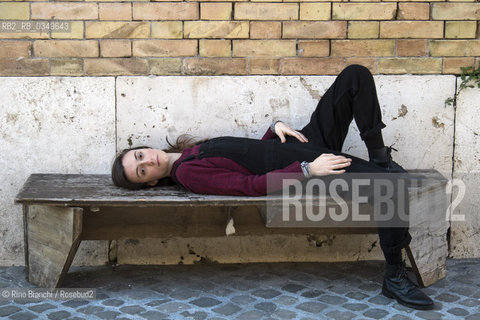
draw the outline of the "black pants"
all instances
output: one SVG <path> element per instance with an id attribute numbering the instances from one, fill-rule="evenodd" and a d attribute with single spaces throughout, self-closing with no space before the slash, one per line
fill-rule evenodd
<path id="1" fill-rule="evenodd" d="M 309 123 L 300 131 L 308 138 L 309 142 L 321 148 L 331 149 L 336 154 L 340 154 L 350 123 L 354 118 L 363 141 L 374 135 L 380 134 L 385 125 L 382 121 L 380 108 L 373 77 L 367 68 L 357 65 L 353 65 L 344 69 L 338 76 L 335 81 L 322 97 L 312 115 Z M 401 249 L 408 245 L 411 239 L 407 226 L 397 228 L 378 228 L 381 248 L 388 263 L 393 264 L 398 262 Z M 383 168 L 357 158 L 352 158 L 352 163 L 345 172 L 382 172 Z M 294 142 L 290 138 L 288 142 Z"/>

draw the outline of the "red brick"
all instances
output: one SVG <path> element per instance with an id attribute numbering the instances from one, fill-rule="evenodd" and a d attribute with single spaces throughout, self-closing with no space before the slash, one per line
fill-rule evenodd
<path id="1" fill-rule="evenodd" d="M 26 57 L 30 57 L 31 53 L 31 42 L 29 41 L 0 41 L 0 58 L 11 58 Z"/>
<path id="2" fill-rule="evenodd" d="M 249 3 L 235 3 L 234 19 L 239 20 L 298 20 L 298 4 L 292 3 Z"/>
<path id="3" fill-rule="evenodd" d="M 85 69 L 85 74 L 90 75 L 144 75 L 148 74 L 148 65 L 146 60 L 142 59 L 116 58 L 104 58 L 100 59 L 85 59 L 84 63 Z"/>
<path id="4" fill-rule="evenodd" d="M 430 3 L 399 3 L 398 20 L 429 20 L 430 12 Z"/>
<path id="5" fill-rule="evenodd" d="M 0 59 L 0 75 L 5 76 L 33 76 L 48 75 L 49 72 L 48 59 L 19 59 L 21 60 L 13 59 Z"/>
<path id="6" fill-rule="evenodd" d="M 397 56 L 426 56 L 427 54 L 427 41 L 426 39 L 416 40 L 398 39 L 397 42 Z"/>
<path id="7" fill-rule="evenodd" d="M 178 3 L 133 3 L 133 19 L 136 20 L 195 20 L 199 18 L 199 7 L 198 3 L 192 2 L 180 2 Z"/>
<path id="8" fill-rule="evenodd" d="M 250 24 L 250 39 L 277 39 L 281 38 L 281 22 L 261 22 L 252 21 Z"/>
<path id="9" fill-rule="evenodd" d="M 310 22 L 296 21 L 289 22 L 283 22 L 283 38 L 298 38 L 323 39 L 328 38 L 332 39 L 339 38 L 345 38 L 347 31 L 347 21 L 314 21 Z"/>
<path id="10" fill-rule="evenodd" d="M 98 7 L 96 3 L 68 2 L 43 2 L 39 3 L 31 3 L 31 19 L 43 19 L 48 20 L 52 19 L 61 20 L 91 20 L 98 19 Z"/>
<path id="11" fill-rule="evenodd" d="M 200 7 L 201 15 L 201 20 L 231 20 L 232 12 L 232 3 L 201 3 L 201 9 Z"/>
<path id="12" fill-rule="evenodd" d="M 283 58 L 282 61 L 281 73 L 288 75 L 336 75 L 342 71 L 344 67 L 344 62 L 343 58 Z"/>
<path id="13" fill-rule="evenodd" d="M 99 14 L 100 20 L 132 20 L 131 3 L 99 3 Z"/>
<path id="14" fill-rule="evenodd" d="M 379 73 L 386 74 L 403 74 L 407 73 L 414 74 L 437 74 L 441 73 L 442 65 L 442 58 L 380 58 L 378 63 L 378 67 Z"/>
<path id="15" fill-rule="evenodd" d="M 472 66 L 472 68 L 475 64 L 474 59 L 474 57 L 470 57 L 452 58 L 445 57 L 444 59 L 443 57 L 443 74 L 456 74 L 458 75 L 462 73 L 461 71 L 461 67 L 467 67 Z"/>
<path id="16" fill-rule="evenodd" d="M 298 57 L 313 57 L 330 56 L 330 45 L 329 40 L 298 40 Z"/>
<path id="17" fill-rule="evenodd" d="M 377 60 L 376 58 L 368 57 L 353 57 L 349 58 L 346 58 L 346 66 L 357 64 L 364 66 L 369 69 L 372 74 L 376 74 L 377 72 Z"/>
<path id="18" fill-rule="evenodd" d="M 145 57 L 149 56 L 156 57 L 164 57 L 187 56 L 196 56 L 197 54 L 198 45 L 197 40 L 133 40 L 133 55 L 136 56 Z"/>
<path id="19" fill-rule="evenodd" d="M 296 40 L 233 40 L 233 56 L 240 57 L 273 57 L 296 56 Z"/>
<path id="20" fill-rule="evenodd" d="M 252 58 L 251 60 L 250 58 L 250 74 L 270 74 L 274 75 L 279 74 L 280 70 L 280 59 L 257 58 Z"/>
<path id="21" fill-rule="evenodd" d="M 187 75 L 233 75 L 237 74 L 240 75 L 244 75 L 248 74 L 247 59 L 243 58 L 185 58 L 183 66 L 183 73 Z"/>
<path id="22" fill-rule="evenodd" d="M 343 57 L 366 56 L 394 56 L 395 52 L 395 40 L 332 40 L 331 56 Z"/>
<path id="23" fill-rule="evenodd" d="M 37 57 L 99 57 L 99 50 L 98 41 L 94 40 L 36 40 L 33 47 L 34 49 L 34 55 Z"/>
<path id="24" fill-rule="evenodd" d="M 101 40 L 100 43 L 100 53 L 101 57 L 128 57 L 132 56 L 131 42 L 128 40 Z"/>

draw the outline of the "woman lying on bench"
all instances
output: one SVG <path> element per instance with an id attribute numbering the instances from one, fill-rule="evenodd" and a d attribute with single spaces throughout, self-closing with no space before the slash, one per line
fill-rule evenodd
<path id="1" fill-rule="evenodd" d="M 357 65 L 352 65 L 343 70 L 320 100 L 308 123 L 303 129 L 296 131 L 280 121 L 274 122 L 261 140 L 229 137 L 220 137 L 197 143 L 185 138 L 178 140 L 176 145 L 166 151 L 144 147 L 123 150 L 115 159 L 112 170 L 112 178 L 115 185 L 131 189 L 159 185 L 165 178 L 171 178 L 174 182 L 195 193 L 209 194 L 261 196 L 267 194 L 267 173 L 299 173 L 305 178 L 313 176 L 338 175 L 347 172 L 383 173 L 388 172 L 407 172 L 391 159 L 391 148 L 384 145 L 381 129 L 386 126 L 382 121 L 380 108 L 372 75 L 367 68 Z M 434 305 L 433 301 L 416 287 L 407 277 L 400 250 L 409 244 L 411 238 L 407 227 L 383 227 L 378 229 L 381 247 L 387 263 L 387 269 L 384 279 L 382 293 L 389 298 L 394 298 L 401 304 L 418 309 L 432 309 Z M 352 119 L 356 121 L 362 139 L 368 149 L 370 161 L 340 153 Z"/>

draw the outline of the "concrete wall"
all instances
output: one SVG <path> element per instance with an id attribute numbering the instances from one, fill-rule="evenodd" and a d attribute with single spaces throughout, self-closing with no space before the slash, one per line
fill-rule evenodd
<path id="1" fill-rule="evenodd" d="M 103 173 L 109 171 L 109 160 L 115 151 L 115 78 L 65 78 L 60 77 L 22 78 L 0 78 L 0 134 L 1 138 L 0 175 L 0 237 L 2 245 L 0 249 L 0 265 L 20 265 L 24 263 L 23 248 L 23 220 L 20 206 L 15 206 L 13 202 L 16 194 L 31 173 Z M 89 246 L 83 246 L 78 258 L 85 263 L 97 263 L 105 260 L 106 244 L 97 243 Z"/>
<path id="2" fill-rule="evenodd" d="M 451 234 L 450 253 L 451 257 L 457 258 L 480 257 L 480 200 L 479 196 L 480 188 L 480 125 L 479 121 L 480 117 L 479 103 L 480 99 L 480 90 L 477 88 L 473 88 L 461 92 L 457 101 L 455 142 L 454 171 L 453 178 L 461 180 L 460 187 L 453 187 L 452 206 L 453 211 L 452 218 L 461 220 L 451 222 Z"/>
<path id="3" fill-rule="evenodd" d="M 108 173 L 115 149 L 121 149 L 130 145 L 149 144 L 155 147 L 166 147 L 165 135 L 172 140 L 179 134 L 186 132 L 202 137 L 229 135 L 261 137 L 273 118 L 281 119 L 297 128 L 306 123 L 318 100 L 335 77 L 317 76 L 173 77 L 134 77 L 76 78 L 60 77 L 38 78 L 0 78 L 0 134 L 2 138 L 0 163 L 4 169 L 0 174 L 0 241 L 4 244 L 0 250 L 0 265 L 23 265 L 23 242 L 21 208 L 13 205 L 14 196 L 30 173 L 39 172 L 84 173 Z M 444 100 L 454 94 L 456 80 L 455 76 L 375 76 L 385 124 L 384 139 L 387 144 L 394 143 L 399 152 L 394 154 L 396 160 L 407 168 L 436 168 L 448 177 L 452 175 L 455 113 L 453 107 L 444 107 Z M 208 259 L 225 262 L 245 261 L 306 260 L 320 260 L 333 261 L 381 258 L 376 236 L 358 236 L 324 236 L 302 237 L 271 236 L 267 237 L 231 237 L 223 239 L 167 239 L 150 241 L 126 239 L 118 242 L 115 250 L 119 263 L 177 263 L 181 261 L 188 263 Z M 452 231 L 452 243 L 458 244 L 451 252 L 452 256 L 467 257 L 479 256 L 478 242 L 469 241 L 478 234 L 478 227 L 467 229 L 466 224 L 459 222 Z M 83 244 L 74 264 L 97 264 L 107 262 L 107 242 L 90 241 Z M 366 158 L 366 151 L 353 123 L 343 151 Z M 469 142 L 462 151 L 457 137 L 454 159 L 469 158 L 474 146 L 476 135 L 465 129 L 461 142 Z M 463 116 L 469 128 L 475 128 L 473 105 L 476 98 L 465 95 Z M 461 204 L 473 220 L 478 219 L 477 204 Z M 460 133 L 461 104 L 457 113 L 457 135 Z M 469 168 L 478 168 L 478 158 L 475 163 L 472 159 Z"/>

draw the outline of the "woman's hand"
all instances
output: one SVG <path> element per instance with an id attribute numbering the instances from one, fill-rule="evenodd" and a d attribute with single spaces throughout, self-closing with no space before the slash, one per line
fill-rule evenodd
<path id="1" fill-rule="evenodd" d="M 317 157 L 314 161 L 309 163 L 310 173 L 313 176 L 320 176 L 334 174 L 340 174 L 345 172 L 346 167 L 350 166 L 352 160 L 341 155 L 327 154 L 322 154 L 321 156 Z"/>
<path id="2" fill-rule="evenodd" d="M 286 142 L 285 134 L 286 135 L 292 136 L 296 138 L 301 142 L 304 143 L 308 142 L 308 139 L 301 133 L 291 128 L 279 120 L 274 126 L 275 130 L 275 134 L 279 137 L 282 143 Z"/>

